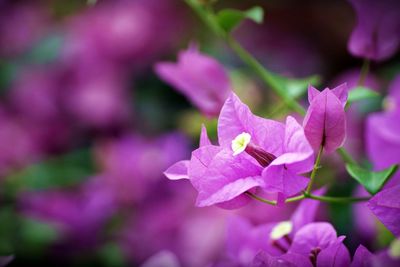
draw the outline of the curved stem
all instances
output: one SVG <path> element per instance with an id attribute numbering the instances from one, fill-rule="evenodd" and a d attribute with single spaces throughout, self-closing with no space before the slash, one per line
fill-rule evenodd
<path id="1" fill-rule="evenodd" d="M 371 198 L 369 197 L 341 197 L 323 196 L 319 196 L 311 194 L 305 192 L 304 194 L 290 198 L 286 199 L 284 203 L 296 202 L 303 199 L 312 199 L 317 200 L 323 202 L 341 204 L 347 204 L 353 202 L 358 202 L 367 201 Z M 275 206 L 277 205 L 277 202 L 273 200 L 268 200 L 264 198 L 249 192 L 245 192 L 245 194 L 252 198 L 261 202 L 267 204 Z"/>
<path id="2" fill-rule="evenodd" d="M 273 91 L 279 96 L 280 96 L 287 106 L 294 111 L 302 115 L 305 115 L 305 111 L 303 107 L 295 100 L 289 96 L 285 89 L 281 87 L 275 76 L 275 74 L 263 67 L 261 63 L 246 50 L 231 36 L 222 29 L 218 23 L 214 13 L 206 9 L 194 0 L 185 0 L 188 5 L 196 12 L 203 21 L 215 34 L 223 39 L 235 52 L 241 60 L 254 70 L 265 83 L 270 86 Z"/>
<path id="3" fill-rule="evenodd" d="M 364 59 L 364 60 L 363 64 L 361 68 L 360 75 L 357 85 L 359 86 L 363 86 L 366 78 L 368 74 L 370 65 L 370 63 L 369 59 Z"/>
<path id="4" fill-rule="evenodd" d="M 316 173 L 319 167 L 320 162 L 323 150 L 323 146 L 321 144 L 321 146 L 318 153 L 314 166 L 312 172 L 310 176 L 310 181 L 307 187 L 305 194 L 308 195 L 310 194 L 311 190 L 315 180 Z"/>
<path id="5" fill-rule="evenodd" d="M 347 204 L 351 202 L 356 202 L 367 201 L 371 198 L 369 197 L 339 197 L 323 196 L 319 196 L 310 194 L 305 197 L 308 198 L 318 200 L 323 202 L 334 203 L 343 204 Z"/>

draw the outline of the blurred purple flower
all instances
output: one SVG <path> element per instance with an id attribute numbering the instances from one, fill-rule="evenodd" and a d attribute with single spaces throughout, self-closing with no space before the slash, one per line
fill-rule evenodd
<path id="1" fill-rule="evenodd" d="M 45 33 L 49 19 L 49 15 L 44 8 L 37 4 L 26 2 L 23 5 L 20 1 L 18 4 L 5 4 L 1 7 L 0 26 L 0 55 L 7 57 L 17 56 L 32 47 Z"/>
<path id="2" fill-rule="evenodd" d="M 397 185 L 383 190 L 378 193 L 372 198 L 368 202 L 368 206 L 375 215 L 395 236 L 400 237 L 400 202 L 399 198 L 400 190 L 400 185 Z"/>
<path id="3" fill-rule="evenodd" d="M 284 254 L 279 256 L 272 256 L 269 254 L 264 252 L 264 251 L 260 251 L 262 252 L 258 253 L 253 262 L 248 266 L 253 267 L 311 267 L 313 266 L 309 259 L 303 255 L 291 253 Z"/>
<path id="4" fill-rule="evenodd" d="M 41 156 L 41 150 L 36 141 L 29 124 L 26 123 L 21 117 L 15 116 L 6 111 L 1 106 L 0 109 L 0 176 L 3 176 L 14 170 L 18 169 L 38 160 Z"/>
<path id="5" fill-rule="evenodd" d="M 155 70 L 159 77 L 172 86 L 187 97 L 201 112 L 210 117 L 218 115 L 223 105 L 231 90 L 231 87 L 228 74 L 220 63 L 213 58 L 200 53 L 194 45 L 187 50 L 180 52 L 178 56 L 178 63 L 163 62 L 155 64 Z"/>
<path id="6" fill-rule="evenodd" d="M 346 134 L 346 120 L 344 108 L 347 98 L 347 84 L 343 84 L 331 90 L 328 87 L 321 92 L 310 85 L 308 89 L 308 98 L 310 105 L 308 109 L 303 123 L 306 136 L 313 148 L 317 150 L 322 146 L 323 146 L 326 152 L 329 153 L 340 147 L 344 142 Z"/>
<path id="7" fill-rule="evenodd" d="M 265 191 L 279 194 L 281 199 L 294 194 L 305 188 L 309 179 L 298 175 L 312 169 L 313 163 L 313 151 L 306 139 L 302 127 L 291 117 L 287 118 L 286 127 L 280 123 L 253 115 L 248 107 L 242 103 L 236 95 L 232 93 L 222 108 L 218 123 L 218 132 L 219 146 L 210 145 L 210 141 L 202 141 L 200 148 L 192 152 L 191 162 L 179 162 L 165 172 L 166 176 L 171 179 L 188 178 L 199 193 L 196 203 L 197 206 L 208 206 L 216 204 L 226 208 L 236 208 L 246 204 L 250 200 L 244 193 L 248 190 L 261 186 Z M 187 174 L 176 171 L 184 171 L 187 166 Z M 208 138 L 202 136 L 203 140 Z"/>
<path id="8" fill-rule="evenodd" d="M 271 256 L 279 256 L 285 254 L 290 245 L 291 239 L 295 236 L 296 232 L 304 226 L 314 221 L 320 203 L 318 201 L 306 199 L 302 201 L 292 215 L 290 220 L 279 223 L 269 223 L 256 226 L 252 226 L 250 222 L 243 218 L 239 217 L 233 217 L 228 221 L 227 230 L 227 252 L 228 256 L 233 262 L 237 262 L 246 266 L 251 263 L 260 250 Z M 320 195 L 324 190 L 320 190 L 314 194 Z"/>
<path id="9" fill-rule="evenodd" d="M 93 177 L 77 191 L 64 191 L 58 190 L 27 193 L 21 197 L 21 204 L 24 215 L 53 225 L 59 230 L 64 241 L 69 244 L 71 242 L 74 248 L 91 246 L 100 240 L 100 231 L 110 217 L 114 214 L 115 210 L 114 198 L 110 191 L 101 184 L 101 177 Z"/>
<path id="10" fill-rule="evenodd" d="M 366 112 L 370 107 L 370 101 L 360 101 L 358 102 L 353 102 L 350 107 L 346 111 L 346 124 L 347 128 L 346 139 L 344 146 L 350 153 L 354 157 L 360 159 L 364 157 L 365 149 L 365 140 L 364 136 L 365 130 L 365 120 Z M 334 79 L 331 85 L 338 84 L 346 83 L 350 91 L 357 87 L 359 82 L 360 74 L 360 69 L 353 69 L 344 72 Z M 368 88 L 374 90 L 378 92 L 381 88 L 381 82 L 375 74 L 369 73 L 365 78 L 363 85 Z"/>
<path id="11" fill-rule="evenodd" d="M 68 82 L 68 93 L 65 93 L 63 102 L 67 111 L 79 122 L 89 126 L 103 128 L 122 124 L 128 120 L 130 113 L 129 100 L 126 89 L 125 78 L 122 73 L 117 73 L 118 70 L 111 66 L 102 65 L 104 66 L 93 66 L 82 69 L 76 69 L 76 73 L 72 76 Z"/>
<path id="12" fill-rule="evenodd" d="M 367 118 L 365 135 L 366 139 L 366 148 L 369 159 L 371 160 L 376 170 L 381 170 L 390 166 L 391 165 L 400 163 L 400 124 L 396 123 L 400 114 L 400 76 L 397 76 L 390 86 L 389 90 L 389 94 L 386 101 L 387 103 L 387 111 L 372 114 Z M 385 186 L 385 188 L 398 184 L 400 177 L 400 172 L 397 172 Z"/>
<path id="13" fill-rule="evenodd" d="M 119 63 L 129 63 L 130 66 L 134 59 L 134 67 L 141 68 L 148 65 L 153 58 L 170 47 L 176 40 L 175 36 L 180 29 L 184 28 L 181 20 L 185 16 L 176 16 L 180 11 L 175 8 L 175 4 L 171 1 L 139 1 L 119 0 L 110 2 L 102 2 L 80 14 L 78 16 L 72 17 L 67 25 L 67 39 L 62 51 L 62 55 L 63 61 L 69 65 L 92 64 L 100 60 L 111 61 Z"/>
<path id="14" fill-rule="evenodd" d="M 136 213 L 131 218 L 125 225 L 120 234 L 121 242 L 124 251 L 129 259 L 133 262 L 142 262 L 155 253 L 161 250 L 169 250 L 175 254 L 183 266 L 203 267 L 218 258 L 223 247 L 223 241 L 225 238 L 225 215 L 221 209 L 211 208 L 200 209 L 196 208 L 183 198 L 182 195 L 170 197 L 164 195 L 153 202 L 151 198 L 150 200 L 136 209 Z M 181 194 L 192 193 L 190 188 L 180 187 Z"/>
<path id="15" fill-rule="evenodd" d="M 329 223 L 321 222 L 314 223 L 310 223 L 299 230 L 295 235 L 291 246 L 289 252 L 303 255 L 309 258 L 313 264 L 313 266 L 322 267 L 326 266 L 345 267 L 350 265 L 350 256 L 348 250 L 343 244 L 344 236 L 338 237 L 334 228 Z"/>
<path id="16" fill-rule="evenodd" d="M 368 59 L 379 61 L 390 58 L 398 49 L 400 41 L 400 19 L 398 15 L 400 11 L 400 3 L 396 0 L 382 0 L 378 1 L 372 0 L 349 0 L 355 10 L 357 17 L 357 24 L 351 35 L 348 45 L 348 49 L 354 56 L 367 58 Z"/>
<path id="17" fill-rule="evenodd" d="M 162 176 L 162 171 L 168 166 L 174 162 L 180 160 L 188 155 L 188 141 L 184 136 L 178 133 L 170 133 L 152 139 L 143 137 L 136 135 L 127 135 L 119 139 L 106 141 L 99 144 L 96 149 L 96 156 L 102 172 L 106 174 L 103 181 L 110 189 L 114 191 L 117 199 L 122 203 L 128 204 L 142 200 L 146 197 L 150 190 L 154 191 L 154 187 Z"/>
<path id="18" fill-rule="evenodd" d="M 390 267 L 395 267 L 399 266 L 400 262 L 400 240 L 394 240 L 390 246 L 389 249 L 385 249 L 376 253 L 372 253 L 366 248 L 362 244 L 358 247 L 354 255 L 351 267 L 377 267 L 381 266 Z"/>

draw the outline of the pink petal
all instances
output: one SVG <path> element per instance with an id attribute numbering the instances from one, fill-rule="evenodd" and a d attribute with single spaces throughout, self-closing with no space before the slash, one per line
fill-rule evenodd
<path id="1" fill-rule="evenodd" d="M 188 170 L 189 160 L 184 160 L 177 162 L 168 168 L 164 173 L 164 174 L 168 179 L 173 180 L 185 179 L 189 179 L 188 174 Z"/>
<path id="2" fill-rule="evenodd" d="M 233 92 L 225 103 L 221 111 L 218 123 L 218 135 L 219 145 L 230 148 L 231 146 L 231 141 L 238 135 L 244 132 L 250 133 L 253 143 L 261 147 L 268 152 L 279 156 L 282 152 L 282 148 L 284 128 L 283 124 L 275 121 L 266 119 L 253 115 L 248 107 L 240 101 L 240 100 Z"/>

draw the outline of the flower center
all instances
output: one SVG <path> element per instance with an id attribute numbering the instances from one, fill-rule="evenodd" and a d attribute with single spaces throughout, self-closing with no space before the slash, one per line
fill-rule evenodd
<path id="1" fill-rule="evenodd" d="M 277 240 L 291 233 L 293 229 L 293 225 L 291 221 L 284 221 L 279 223 L 271 230 L 270 237 L 272 240 Z"/>
<path id="2" fill-rule="evenodd" d="M 240 134 L 233 140 L 232 139 L 232 143 L 231 147 L 233 151 L 233 155 L 235 156 L 241 153 L 246 150 L 247 145 L 250 143 L 251 139 L 251 135 L 248 133 L 244 132 Z"/>
<path id="3" fill-rule="evenodd" d="M 248 133 L 244 132 L 236 136 L 234 140 L 232 140 L 232 144 L 231 146 L 233 153 L 234 156 L 238 155 L 244 151 L 255 159 L 256 159 L 259 164 L 263 167 L 267 167 L 276 157 L 274 155 L 251 143 L 251 135 Z"/>
<path id="4" fill-rule="evenodd" d="M 399 259 L 400 257 L 400 239 L 395 239 L 390 245 L 389 251 L 388 252 L 390 257 L 394 259 Z"/>

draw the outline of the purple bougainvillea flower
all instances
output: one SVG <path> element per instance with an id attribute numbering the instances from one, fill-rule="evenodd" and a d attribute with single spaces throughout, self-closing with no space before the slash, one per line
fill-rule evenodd
<path id="1" fill-rule="evenodd" d="M 227 256 L 233 261 L 246 266 L 251 263 L 259 251 L 263 251 L 272 257 L 284 256 L 289 247 L 288 240 L 291 240 L 299 229 L 308 224 L 314 221 L 320 202 L 315 200 L 307 199 L 301 202 L 298 206 L 290 219 L 286 221 L 263 224 L 254 227 L 249 221 L 241 217 L 233 217 L 228 221 L 227 230 Z M 323 189 L 313 192 L 318 195 L 321 194 L 326 190 Z M 275 260 L 281 259 L 277 258 Z"/>
<path id="2" fill-rule="evenodd" d="M 326 266 L 345 267 L 350 265 L 350 256 L 348 250 L 343 244 L 344 236 L 337 237 L 336 231 L 330 223 L 320 222 L 311 223 L 301 228 L 295 235 L 291 246 L 289 252 L 303 255 L 308 257 L 313 264 L 313 266 L 322 267 Z"/>
<path id="3" fill-rule="evenodd" d="M 386 189 L 380 192 L 370 199 L 367 205 L 380 221 L 396 236 L 400 236 L 400 201 L 399 197 L 400 191 L 400 184 Z"/>
<path id="4" fill-rule="evenodd" d="M 385 249 L 373 254 L 366 248 L 362 245 L 359 246 L 356 251 L 352 262 L 351 267 L 376 267 L 380 266 L 391 267 L 396 267 L 400 265 L 400 239 L 395 239 L 391 244 L 388 249 Z"/>
<path id="5" fill-rule="evenodd" d="M 400 124 L 397 122 L 400 115 L 400 76 L 399 74 L 391 84 L 389 90 L 389 94 L 386 101 L 387 111 L 371 114 L 367 119 L 365 136 L 366 138 L 366 148 L 369 159 L 372 161 L 375 170 L 381 170 L 395 164 L 400 163 Z M 384 187 L 387 188 L 399 184 L 400 178 L 400 172 L 397 172 Z"/>
<path id="6" fill-rule="evenodd" d="M 286 124 L 266 119 L 253 115 L 248 107 L 242 103 L 236 95 L 232 93 L 222 108 L 218 123 L 218 134 L 219 146 L 212 145 L 203 129 L 200 148 L 192 152 L 192 156 L 190 161 L 179 162 L 169 168 L 165 173 L 168 178 L 175 179 L 188 178 L 199 193 L 196 205 L 201 206 L 208 206 L 216 204 L 222 204 L 227 208 L 234 208 L 244 205 L 250 199 L 243 193 L 258 186 L 268 192 L 281 194 L 283 198 L 297 193 L 306 187 L 308 179 L 299 175 L 313 169 L 313 151 L 305 137 L 303 129 L 292 117 L 288 117 Z"/>
<path id="7" fill-rule="evenodd" d="M 351 264 L 351 267 L 368 267 L 372 266 L 372 260 L 373 254 L 366 248 L 362 245 L 360 245 L 357 249 L 354 255 L 353 260 Z"/>
<path id="8" fill-rule="evenodd" d="M 392 56 L 398 49 L 400 41 L 400 19 L 398 15 L 400 11 L 400 2 L 396 0 L 382 0 L 378 1 L 374 0 L 349 0 L 355 10 L 357 17 L 357 24 L 352 33 L 348 44 L 348 48 L 351 54 L 358 57 L 361 57 L 377 61 L 386 59 Z"/>
<path id="9" fill-rule="evenodd" d="M 250 266 L 253 267 L 311 267 L 313 266 L 309 259 L 306 257 L 302 255 L 298 254 L 289 253 L 279 256 L 273 256 L 263 251 L 257 254 L 257 255 Z"/>
<path id="10" fill-rule="evenodd" d="M 180 52 L 178 58 L 178 63 L 162 62 L 155 65 L 155 70 L 159 77 L 184 95 L 203 113 L 208 116 L 217 116 L 230 92 L 231 87 L 228 75 L 222 65 L 215 59 L 200 53 L 194 45 L 187 50 Z"/>
<path id="11" fill-rule="evenodd" d="M 322 145 L 327 153 L 332 152 L 341 146 L 344 142 L 346 134 L 346 120 L 344 108 L 347 98 L 347 84 L 343 84 L 331 90 L 328 87 L 321 92 L 309 85 L 308 94 L 308 98 L 310 105 L 303 122 L 305 134 L 308 140 L 314 149 L 318 150 Z"/>
<path id="12" fill-rule="evenodd" d="M 313 150 L 307 140 L 303 129 L 294 118 L 289 116 L 286 120 L 286 125 L 281 155 L 277 155 L 277 158 L 271 162 L 269 166 L 263 170 L 262 176 L 265 181 L 265 189 L 270 192 L 276 192 L 283 195 L 283 197 L 294 195 L 307 186 L 309 179 L 300 175 L 309 171 L 313 168 L 314 160 L 314 155 Z"/>

